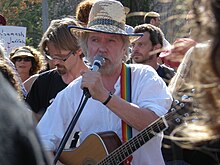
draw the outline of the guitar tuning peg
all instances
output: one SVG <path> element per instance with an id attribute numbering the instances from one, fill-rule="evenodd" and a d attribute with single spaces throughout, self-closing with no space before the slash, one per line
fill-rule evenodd
<path id="1" fill-rule="evenodd" d="M 177 118 L 175 119 L 176 123 L 180 123 L 181 122 L 180 118 Z"/>
<path id="2" fill-rule="evenodd" d="M 182 108 L 186 105 L 184 103 L 180 103 L 180 107 Z"/>
<path id="3" fill-rule="evenodd" d="M 189 117 L 190 116 L 189 113 L 185 113 L 184 116 L 185 117 Z"/>
<path id="4" fill-rule="evenodd" d="M 176 105 L 177 105 L 181 102 L 179 100 L 175 100 L 172 102 Z"/>
<path id="5" fill-rule="evenodd" d="M 171 112 L 175 112 L 177 110 L 175 108 L 171 108 L 170 110 Z"/>

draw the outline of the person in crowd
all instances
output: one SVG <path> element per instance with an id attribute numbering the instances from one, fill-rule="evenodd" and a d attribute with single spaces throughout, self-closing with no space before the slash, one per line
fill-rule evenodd
<path id="1" fill-rule="evenodd" d="M 98 0 L 85 0 L 81 1 L 77 6 L 76 9 L 76 14 L 75 12 L 76 18 L 76 20 L 80 22 L 79 23 L 83 26 L 86 26 L 88 22 L 88 19 L 89 13 L 94 2 Z"/>
<path id="2" fill-rule="evenodd" d="M 60 142 L 69 124 L 81 101 L 80 97 L 84 95 L 83 89 L 89 89 L 84 91 L 89 91 L 91 96 L 84 108 L 83 111 L 72 132 L 80 131 L 79 137 L 79 142 L 82 142 L 86 137 L 92 133 L 107 131 L 114 131 L 122 139 L 127 140 L 122 137 L 122 128 L 121 123 L 127 123 L 131 129 L 134 137 L 140 131 L 148 126 L 159 117 L 167 112 L 170 107 L 172 102 L 172 98 L 165 83 L 158 75 L 152 67 L 145 65 L 140 65 L 136 64 L 130 65 L 126 65 L 123 60 L 130 43 L 129 39 L 134 38 L 142 34 L 127 34 L 125 31 L 125 13 L 123 5 L 119 1 L 111 0 L 99 0 L 94 3 L 90 12 L 87 27 L 69 26 L 71 32 L 79 34 L 79 43 L 87 59 L 91 64 L 96 63 L 102 63 L 98 72 L 86 69 L 81 71 L 82 76 L 72 82 L 63 90 L 58 94 L 53 102 L 48 108 L 45 114 L 37 126 L 38 133 L 44 145 L 45 150 L 54 152 L 58 147 Z M 135 152 L 133 153 L 132 164 L 135 165 L 143 164 L 154 165 L 163 165 L 164 163 L 161 151 L 161 135 L 154 137 Z M 126 72 L 130 68 L 131 74 L 131 80 L 132 88 L 126 90 L 131 92 L 131 98 L 132 102 L 124 98 L 122 90 L 125 86 L 119 83 L 129 84 L 129 80 L 125 81 Z M 97 60 L 98 57 L 102 60 Z"/>
<path id="3" fill-rule="evenodd" d="M 144 23 L 151 24 L 157 27 L 161 26 L 160 25 L 160 14 L 154 11 L 149 11 L 151 12 L 147 12 L 144 17 Z"/>
<path id="4" fill-rule="evenodd" d="M 31 76 L 45 69 L 45 61 L 43 55 L 38 51 L 34 48 L 29 46 L 22 46 L 11 51 L 10 55 L 9 56 L 10 59 L 14 64 L 19 75 L 20 75 L 22 82 L 23 82 L 29 78 Z"/>
<path id="5" fill-rule="evenodd" d="M 0 15 L 0 26 L 5 26 L 7 23 L 6 19 L 1 13 Z"/>
<path id="6" fill-rule="evenodd" d="M 144 23 L 151 24 L 157 27 L 160 27 L 161 22 L 160 18 L 160 14 L 154 11 L 149 11 L 151 12 L 147 12 L 144 17 Z M 163 39 L 163 47 L 165 48 L 169 48 L 171 45 L 164 36 Z"/>
<path id="7" fill-rule="evenodd" d="M 86 26 L 88 24 L 89 14 L 89 13 L 94 2 L 98 0 L 85 0 L 83 1 L 77 5 L 76 10 L 76 19 L 79 21 L 82 26 Z M 131 26 L 127 24 L 125 24 L 125 31 L 128 33 L 133 33 L 134 28 Z M 130 11 L 131 10 L 127 7 L 123 7 L 125 8 L 125 14 L 127 15 Z M 127 56 L 125 57 L 130 57 L 131 50 L 130 46 L 128 51 L 127 52 Z"/>
<path id="8" fill-rule="evenodd" d="M 50 158 L 44 152 L 41 144 L 38 137 L 34 125 L 33 127 L 32 119 L 29 115 L 27 111 L 26 106 L 22 101 L 18 101 L 15 90 L 9 84 L 7 80 L 6 81 L 0 72 L 0 114 L 1 112 L 0 119 L 0 134 L 1 132 L 0 141 L 1 145 L 0 150 L 0 158 L 1 164 L 8 165 L 20 164 L 25 165 L 47 165 L 51 164 Z"/>
<path id="9" fill-rule="evenodd" d="M 170 49 L 165 50 L 161 52 L 159 56 L 161 59 L 162 63 L 166 64 L 166 65 L 171 67 L 175 69 L 176 71 L 179 66 L 183 58 L 186 53 L 191 47 L 195 46 L 197 42 L 190 38 L 179 38 L 175 40 L 173 44 L 170 48 Z"/>
<path id="10" fill-rule="evenodd" d="M 71 34 L 67 26 L 70 25 L 75 25 L 78 23 L 74 19 L 70 18 L 62 18 L 64 19 L 59 19 L 51 21 L 51 23 L 47 30 L 44 34 L 40 43 L 40 48 L 44 53 L 47 58 L 56 66 L 56 69 L 50 70 L 39 75 L 34 82 L 27 96 L 26 101 L 30 106 L 38 120 L 39 120 L 45 112 L 48 106 L 52 103 L 58 92 L 62 90 L 71 82 L 75 79 L 80 76 L 80 70 L 84 70 L 88 69 L 84 62 L 83 58 L 84 56 L 78 44 L 75 36 Z"/>
<path id="11" fill-rule="evenodd" d="M 27 94 L 27 92 L 22 82 L 19 74 L 18 74 L 16 69 L 14 65 L 8 57 L 6 57 L 6 53 L 5 49 L 3 45 L 4 44 L 0 42 L 0 58 L 2 58 L 13 71 L 14 72 L 16 81 L 19 83 L 20 88 L 22 92 L 22 97 L 20 98 L 25 98 Z"/>
<path id="12" fill-rule="evenodd" d="M 199 43 L 186 54 L 178 69 L 177 74 L 171 82 L 171 90 L 176 98 L 178 98 L 184 93 L 192 97 L 193 108 L 189 110 L 196 112 L 196 117 L 192 116 L 186 121 L 188 125 L 182 125 L 173 130 L 171 135 L 178 139 L 176 143 L 183 147 L 191 150 L 187 156 L 186 160 L 191 164 L 204 164 L 216 165 L 220 163 L 219 136 L 219 130 L 220 126 L 219 121 L 219 112 L 220 107 L 219 100 L 219 82 L 220 78 L 219 65 L 219 51 L 220 46 L 219 37 L 220 33 L 219 29 L 220 25 L 219 11 L 220 13 L 219 3 L 217 0 L 209 1 L 203 1 L 193 0 L 192 6 L 198 28 L 193 31 L 197 33 L 197 37 L 201 42 L 203 39 L 203 43 Z M 193 94 L 188 91 L 194 90 Z"/>
<path id="13" fill-rule="evenodd" d="M 143 24 L 136 26 L 134 29 L 134 33 L 143 33 L 144 35 L 132 43 L 132 49 L 131 58 L 134 63 L 149 65 L 153 67 L 157 72 L 160 77 L 162 77 L 167 84 L 168 85 L 170 80 L 175 74 L 175 73 L 174 69 L 167 66 L 163 64 L 159 64 L 158 62 L 158 58 L 160 53 L 163 46 L 163 34 L 161 30 L 157 27 L 150 24 Z"/>

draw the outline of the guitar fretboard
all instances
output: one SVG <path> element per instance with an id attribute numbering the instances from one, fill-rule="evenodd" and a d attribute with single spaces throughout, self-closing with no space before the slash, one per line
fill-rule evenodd
<path id="1" fill-rule="evenodd" d="M 104 159 L 97 164 L 99 165 L 115 165 L 119 164 L 134 152 L 151 139 L 157 134 L 163 131 L 168 128 L 168 125 L 166 121 L 165 117 L 161 117 L 154 122 L 148 127 L 140 132 L 138 135 L 130 139 L 129 142 L 127 142 L 123 144 L 118 148 L 111 153 Z"/>

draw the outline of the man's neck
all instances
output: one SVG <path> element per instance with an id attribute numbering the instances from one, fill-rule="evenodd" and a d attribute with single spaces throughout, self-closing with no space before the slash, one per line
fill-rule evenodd
<path id="1" fill-rule="evenodd" d="M 121 74 L 122 65 L 121 64 L 120 68 L 116 69 L 115 71 L 110 74 L 112 75 L 102 75 L 102 80 L 104 85 L 106 89 L 114 93 L 115 89 L 114 90 L 114 85 L 115 85 L 118 79 Z"/>

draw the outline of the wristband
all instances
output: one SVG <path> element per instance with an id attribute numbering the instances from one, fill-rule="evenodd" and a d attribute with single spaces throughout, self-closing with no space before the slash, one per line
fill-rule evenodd
<path id="1" fill-rule="evenodd" d="M 103 103 L 105 105 L 110 101 L 112 97 L 112 93 L 110 91 L 108 97 Z"/>

